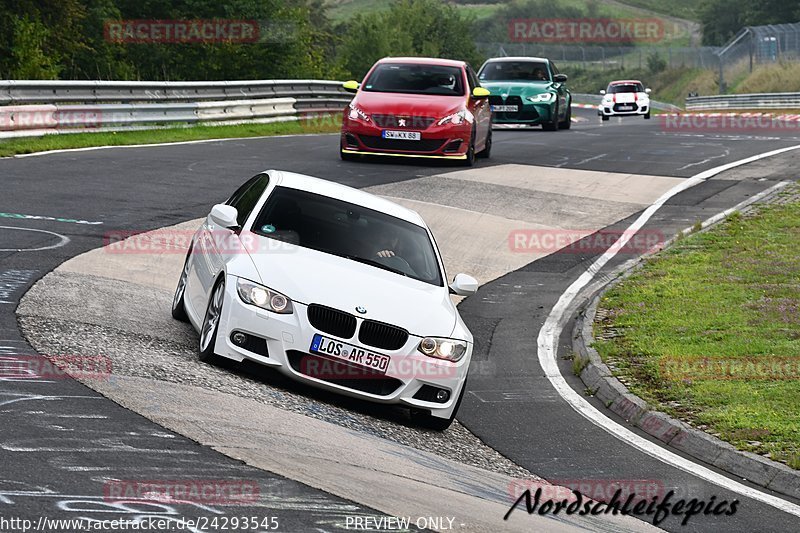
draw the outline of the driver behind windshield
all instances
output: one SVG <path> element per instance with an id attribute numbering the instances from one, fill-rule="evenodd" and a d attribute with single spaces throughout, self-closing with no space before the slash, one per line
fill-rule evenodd
<path id="1" fill-rule="evenodd" d="M 399 233 L 396 229 L 392 228 L 380 233 L 374 245 L 377 250 L 374 255 L 378 257 L 386 258 L 397 256 L 400 245 L 400 238 Z"/>

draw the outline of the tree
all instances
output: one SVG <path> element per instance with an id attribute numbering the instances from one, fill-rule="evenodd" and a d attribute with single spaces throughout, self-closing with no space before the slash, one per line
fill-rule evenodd
<path id="1" fill-rule="evenodd" d="M 403 0 L 393 4 L 388 11 L 357 16 L 339 28 L 339 33 L 345 36 L 337 51 L 339 65 L 353 77 L 361 79 L 376 60 L 388 56 L 432 56 L 466 61 L 478 67 L 481 57 L 473 40 L 473 20 L 464 16 L 456 7 L 434 0 Z"/>

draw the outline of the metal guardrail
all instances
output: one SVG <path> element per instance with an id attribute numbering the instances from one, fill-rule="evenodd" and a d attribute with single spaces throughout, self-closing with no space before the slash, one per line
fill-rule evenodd
<path id="1" fill-rule="evenodd" d="M 246 122 L 270 122 L 294 120 L 306 115 L 341 111 L 353 97 L 341 87 L 341 82 L 325 80 L 272 80 L 204 82 L 129 82 L 107 81 L 12 81 L 0 81 L 0 138 L 86 131 L 113 131 L 125 129 L 138 129 L 176 124 L 212 124 Z"/>
<path id="2" fill-rule="evenodd" d="M 800 93 L 770 93 L 766 94 L 745 94 L 690 97 L 686 99 L 686 110 L 697 110 L 737 110 L 800 109 Z"/>
<path id="3" fill-rule="evenodd" d="M 586 103 L 596 105 L 600 104 L 602 100 L 602 96 L 598 94 L 572 93 L 573 99 L 582 103 Z M 666 103 L 651 99 L 650 102 L 651 108 L 662 111 L 679 112 L 683 110 L 680 107 L 672 104 Z"/>

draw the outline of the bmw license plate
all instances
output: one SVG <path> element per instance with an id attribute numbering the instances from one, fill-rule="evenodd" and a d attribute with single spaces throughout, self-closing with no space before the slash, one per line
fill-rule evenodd
<path id="1" fill-rule="evenodd" d="M 382 133 L 383 138 L 390 139 L 407 140 L 418 141 L 422 138 L 420 132 L 408 131 L 403 131 L 383 130 Z"/>
<path id="2" fill-rule="evenodd" d="M 372 352 L 368 350 L 326 337 L 319 334 L 314 334 L 310 348 L 311 353 L 324 355 L 342 360 L 352 364 L 366 367 L 384 374 L 387 370 L 391 359 L 389 356 Z"/>
<path id="3" fill-rule="evenodd" d="M 518 106 L 516 105 L 495 105 L 491 106 L 492 111 L 499 112 L 517 112 L 518 110 Z"/>

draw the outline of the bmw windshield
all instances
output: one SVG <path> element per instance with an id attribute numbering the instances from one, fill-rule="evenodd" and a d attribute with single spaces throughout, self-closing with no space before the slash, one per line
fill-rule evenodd
<path id="1" fill-rule="evenodd" d="M 525 61 L 494 61 L 484 65 L 479 74 L 480 81 L 550 81 L 549 70 L 547 64 L 543 62 Z"/>
<path id="2" fill-rule="evenodd" d="M 384 213 L 329 197 L 287 187 L 276 187 L 260 212 L 252 227 L 253 232 L 264 237 L 280 240 L 322 252 L 335 255 L 438 286 L 443 286 L 439 264 L 429 235 L 425 228 Z"/>

